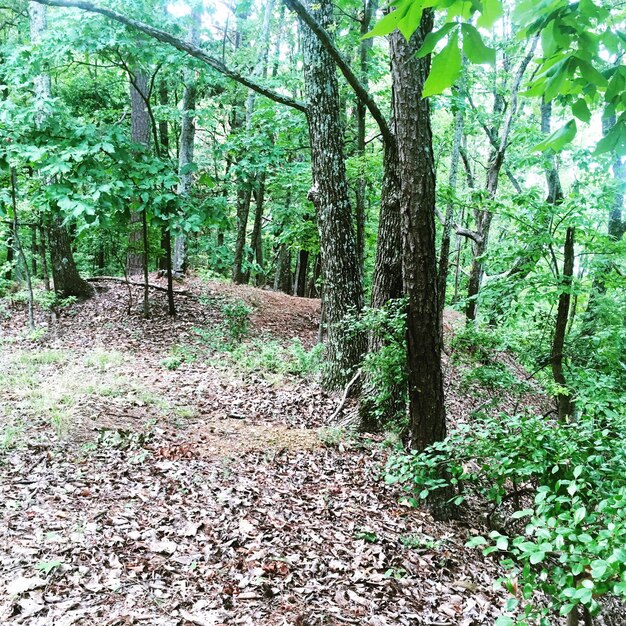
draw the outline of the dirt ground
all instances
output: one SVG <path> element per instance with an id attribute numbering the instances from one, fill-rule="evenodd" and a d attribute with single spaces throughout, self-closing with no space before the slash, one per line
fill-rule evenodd
<path id="1" fill-rule="evenodd" d="M 264 342 L 286 351 L 296 337 L 305 351 L 317 341 L 320 303 L 260 289 L 190 279 L 176 287 L 189 295 L 177 297 L 178 316 L 168 318 L 164 292 L 151 292 L 153 317 L 145 321 L 139 313 L 140 290 L 133 288 L 134 304 L 129 316 L 127 287 L 113 283 L 99 284 L 97 297 L 63 310 L 57 320 L 38 310 L 36 335 L 25 333 L 25 312 L 16 304 L 0 323 L 0 623 L 43 626 L 147 624 L 169 626 L 238 624 L 311 626 L 332 624 L 469 626 L 494 623 L 506 599 L 505 592 L 493 590 L 499 567 L 463 544 L 479 530 L 460 523 L 436 524 L 426 511 L 411 509 L 382 478 L 388 450 L 381 437 L 350 435 L 329 422 L 342 394 L 321 390 L 314 374 L 296 375 L 276 367 L 269 373 L 253 363 Z M 444 361 L 450 422 L 466 419 L 488 403 L 491 410 L 543 404 L 532 388 L 522 395 L 469 388 L 449 347 Z M 217 350 L 206 348 L 224 322 L 223 304 L 241 299 L 252 308 L 250 335 L 236 361 Z M 452 312 L 445 317 L 448 340 L 460 320 Z"/>

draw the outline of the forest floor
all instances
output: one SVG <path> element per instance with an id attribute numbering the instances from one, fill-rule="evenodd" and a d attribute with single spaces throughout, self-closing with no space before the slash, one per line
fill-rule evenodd
<path id="1" fill-rule="evenodd" d="M 227 624 L 315 626 L 343 624 L 465 626 L 494 623 L 508 595 L 493 588 L 501 573 L 496 563 L 464 543 L 480 530 L 464 523 L 435 523 L 427 512 L 404 505 L 397 487 L 384 483 L 384 466 L 390 447 L 379 437 L 352 434 L 328 422 L 342 394 L 323 392 L 310 369 L 309 349 L 317 342 L 320 303 L 263 290 L 190 279 L 176 288 L 189 294 L 177 297 L 178 316 L 167 317 L 165 293 L 151 291 L 153 318 L 144 321 L 139 312 L 140 290 L 133 288 L 134 304 L 129 316 L 127 287 L 114 283 L 99 283 L 96 298 L 65 308 L 54 322 L 46 311 L 37 311 L 37 333 L 27 333 L 24 305 L 4 305 L 0 321 L 0 623 L 39 626 L 100 625 L 214 626 Z M 513 410 L 526 406 L 542 407 L 544 400 L 532 387 L 489 389 L 472 379 L 470 366 L 453 357 L 450 346 L 445 359 L 447 401 L 451 421 L 468 420 L 474 410 Z M 225 304 L 239 300 L 252 308 L 250 336 L 236 349 L 224 349 Z M 508 354 L 497 357 L 519 381 L 525 373 Z M 450 312 L 445 321 L 448 347 L 460 319 Z M 349 402 L 341 419 L 355 409 Z"/>

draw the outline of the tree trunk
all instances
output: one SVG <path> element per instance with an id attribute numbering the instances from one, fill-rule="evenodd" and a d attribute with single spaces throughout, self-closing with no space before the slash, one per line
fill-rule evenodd
<path id="1" fill-rule="evenodd" d="M 49 239 L 53 278 L 55 291 L 63 297 L 72 296 L 84 298 L 93 296 L 93 288 L 79 276 L 73 256 L 70 239 L 65 227 L 59 206 L 50 204 L 51 214 L 49 233 Z M 47 7 L 33 2 L 29 2 L 31 42 L 35 44 L 39 43 L 47 27 Z M 51 83 L 49 74 L 40 74 L 35 79 L 35 91 L 38 100 L 43 101 L 50 99 L 51 95 Z M 38 114 L 37 124 L 42 124 L 45 118 L 45 112 L 42 107 Z"/>
<path id="2" fill-rule="evenodd" d="M 44 289 L 47 291 L 51 291 L 50 277 L 49 273 L 47 255 L 46 230 L 41 222 L 43 216 L 39 215 L 39 233 L 40 249 L 39 247 L 42 270 L 42 276 L 44 284 Z"/>
<path id="3" fill-rule="evenodd" d="M 180 182 L 178 188 L 178 193 L 185 198 L 189 196 L 193 180 L 193 174 L 185 169 L 194 159 L 195 127 L 195 115 L 197 92 L 197 79 L 196 72 L 191 69 L 184 69 L 184 87 L 182 101 L 181 126 L 179 144 L 179 172 Z M 186 268 L 186 238 L 184 233 L 180 232 L 175 235 L 172 273 L 177 277 L 184 275 Z M 198 45 L 202 9 L 200 3 L 195 3 L 192 9 L 190 26 L 187 39 L 194 45 Z"/>
<path id="4" fill-rule="evenodd" d="M 429 103 L 420 96 L 430 68 L 430 55 L 418 60 L 416 53 L 433 26 L 433 11 L 425 10 L 419 27 L 408 43 L 399 30 L 390 35 L 390 40 L 395 118 L 400 168 L 404 290 L 408 298 L 407 311 L 407 353 L 408 385 L 411 446 L 422 451 L 431 444 L 446 437 L 446 426 L 441 359 L 442 344 L 439 326 L 435 237 L 435 171 Z"/>
<path id="5" fill-rule="evenodd" d="M 148 109 L 146 103 L 148 95 L 148 75 L 143 71 L 137 68 L 134 78 L 130 85 L 131 111 L 131 140 L 136 144 L 149 145 L 150 141 L 151 129 Z M 127 257 L 127 273 L 129 277 L 138 276 L 143 273 L 144 265 L 144 258 L 147 254 L 143 241 L 143 226 L 142 209 L 132 212 L 130 219 L 129 250 Z"/>
<path id="6" fill-rule="evenodd" d="M 257 188 L 255 192 L 255 214 L 253 228 L 251 236 L 251 241 L 250 262 L 255 261 L 260 271 L 256 271 L 256 285 L 260 286 L 264 283 L 263 262 L 262 227 L 262 223 L 265 193 L 265 171 L 258 176 Z"/>
<path id="7" fill-rule="evenodd" d="M 232 281 L 236 284 L 247 284 L 249 280 L 249 272 L 243 270 L 243 264 L 246 240 L 246 235 L 251 199 L 251 190 L 241 184 L 237 193 L 237 207 L 236 236 L 232 277 Z"/>
<path id="8" fill-rule="evenodd" d="M 561 280 L 561 290 L 559 296 L 556 321 L 551 353 L 551 362 L 554 381 L 562 390 L 557 394 L 558 412 L 559 420 L 565 421 L 573 417 L 575 406 L 567 386 L 567 382 L 564 372 L 564 348 L 571 298 L 571 292 L 573 281 L 574 259 L 574 227 L 567 227 L 564 249 L 564 262 Z"/>
<path id="9" fill-rule="evenodd" d="M 366 143 L 366 106 L 362 99 L 358 97 L 356 110 L 357 116 L 357 154 L 360 160 L 359 167 L 359 176 L 357 182 L 355 196 L 356 230 L 356 244 L 360 270 L 364 273 L 365 245 L 366 206 L 366 175 L 364 162 Z M 368 57 L 372 47 L 373 38 L 363 38 L 369 31 L 373 13 L 377 10 L 377 0 L 363 0 L 363 11 L 360 23 L 359 68 L 361 82 L 366 90 L 368 86 L 368 70 L 369 66 Z"/>
<path id="10" fill-rule="evenodd" d="M 276 272 L 274 282 L 274 289 L 279 290 L 290 295 L 293 293 L 292 286 L 291 259 L 291 252 L 286 244 L 283 243 L 279 245 Z"/>
<path id="11" fill-rule="evenodd" d="M 340 326 L 342 321 L 350 312 L 359 313 L 363 305 L 363 288 L 353 228 L 344 157 L 344 130 L 342 126 L 338 83 L 333 59 L 310 29 L 302 24 L 302 34 L 304 58 L 305 90 L 308 102 L 307 116 L 311 149 L 313 184 L 308 196 L 315 206 L 319 231 L 324 283 L 324 299 L 328 330 L 326 349 L 327 367 L 324 376 L 325 386 L 334 387 L 346 384 L 366 349 L 365 335 L 351 335 Z M 332 25 L 332 5 L 330 0 L 323 0 L 309 7 L 323 27 L 329 30 Z"/>
<path id="12" fill-rule="evenodd" d="M 443 332 L 443 315 L 444 311 L 447 286 L 447 280 L 449 264 L 450 246 L 452 226 L 454 221 L 454 202 L 451 198 L 447 206 L 446 211 L 439 257 L 438 278 L 439 320 L 439 325 Z M 448 183 L 451 193 L 456 194 L 461 143 L 463 134 L 464 120 L 463 108 L 458 106 L 455 116 L 455 123 L 451 159 Z M 463 84 L 459 89 L 464 90 Z"/>
<path id="13" fill-rule="evenodd" d="M 316 298 L 320 297 L 320 295 L 318 283 L 321 276 L 321 259 L 319 254 L 314 257 L 313 269 L 312 273 L 307 285 L 306 294 L 306 298 Z"/>
<path id="14" fill-rule="evenodd" d="M 35 329 L 33 308 L 34 300 L 32 282 L 27 260 L 21 242 L 19 234 L 18 205 L 17 207 L 17 176 L 15 167 L 11 167 L 10 172 L 11 199 L 13 212 L 13 229 L 15 246 L 21 261 L 24 268 L 28 297 L 28 312 L 29 328 L 31 331 Z"/>
<path id="15" fill-rule="evenodd" d="M 529 50 L 519 65 L 512 83 L 510 100 L 499 138 L 496 127 L 484 128 L 492 146 L 489 166 L 486 177 L 487 202 L 493 200 L 497 192 L 500 172 L 503 166 L 513 120 L 517 112 L 518 96 L 523 77 L 532 58 L 539 38 L 535 37 L 531 42 Z M 473 253 L 472 264 L 468 286 L 468 298 L 466 308 L 466 318 L 468 323 L 473 323 L 476 319 L 478 295 L 484 272 L 484 255 L 487 250 L 490 231 L 493 215 L 489 208 L 478 208 L 474 211 L 475 221 L 475 236 L 472 247 Z M 497 92 L 494 101 L 494 119 L 498 118 L 505 108 L 502 97 Z"/>
<path id="16" fill-rule="evenodd" d="M 6 262 L 7 266 L 4 275 L 5 280 L 11 281 L 12 277 L 12 266 L 14 259 L 14 241 L 15 241 L 13 225 L 11 224 L 9 227 L 9 233 L 7 237 L 6 244 L 7 253 L 6 254 Z"/>
<path id="17" fill-rule="evenodd" d="M 309 252 L 305 250 L 300 250 L 297 257 L 294 290 L 294 295 L 301 297 L 305 296 L 307 274 L 308 270 L 308 266 Z"/>

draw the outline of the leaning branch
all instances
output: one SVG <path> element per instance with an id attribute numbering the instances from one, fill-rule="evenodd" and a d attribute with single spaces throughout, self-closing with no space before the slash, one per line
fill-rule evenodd
<path id="1" fill-rule="evenodd" d="M 174 36 L 167 32 L 109 9 L 98 6 L 86 0 L 32 0 L 37 3 L 52 6 L 67 8 L 77 8 L 88 12 L 97 13 L 141 32 L 161 42 L 172 46 L 205 63 L 220 73 L 270 99 L 276 102 L 306 113 L 306 104 L 267 88 L 231 69 L 218 59 L 212 56 L 194 44 Z"/>
<path id="2" fill-rule="evenodd" d="M 298 0 L 283 0 L 284 4 L 298 15 L 302 22 L 312 31 L 328 52 L 361 102 L 367 107 L 378 126 L 385 141 L 394 141 L 394 137 L 385 117 L 368 91 L 361 82 L 348 63 L 336 46 L 328 33 L 302 3 Z"/>

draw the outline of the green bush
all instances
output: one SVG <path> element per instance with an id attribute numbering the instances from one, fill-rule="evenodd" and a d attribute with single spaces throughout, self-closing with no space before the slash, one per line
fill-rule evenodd
<path id="1" fill-rule="evenodd" d="M 250 325 L 250 315 L 253 310 L 242 301 L 224 304 L 221 308 L 225 318 L 226 331 L 230 339 L 235 342 L 240 342 L 249 335 Z"/>
<path id="2" fill-rule="evenodd" d="M 549 624 L 548 616 L 556 612 L 565 616 L 581 604 L 592 614 L 599 610 L 598 598 L 605 594 L 626 597 L 626 449 L 624 444 L 626 417 L 615 414 L 600 421 L 587 418 L 566 425 L 530 415 L 487 417 L 459 428 L 444 441 L 436 444 L 422 454 L 415 452 L 397 454 L 389 459 L 386 481 L 403 485 L 413 503 L 442 488 L 454 487 L 456 505 L 467 501 L 489 510 L 488 519 L 497 529 L 486 537 L 474 537 L 468 545 L 485 546 L 484 554 L 499 553 L 502 565 L 511 571 L 506 583 L 511 591 L 519 588 L 525 605 L 516 609 L 514 600 L 508 608 L 518 610 L 519 624 L 530 624 L 528 620 L 539 619 L 541 624 Z M 550 600 L 544 608 L 532 603 L 536 589 L 542 591 Z M 514 618 L 502 617 L 498 624 L 515 624 Z"/>
<path id="3" fill-rule="evenodd" d="M 373 334 L 379 339 L 380 345 L 377 351 L 368 352 L 363 359 L 361 368 L 369 387 L 365 390 L 368 413 L 381 425 L 401 428 L 405 425 L 406 419 L 404 408 L 406 404 L 407 374 L 406 349 L 406 322 L 405 299 L 390 301 L 381 309 L 365 309 L 359 317 L 350 318 L 345 322 L 356 332 L 365 332 Z M 389 414 L 390 405 L 398 409 L 394 416 Z"/>

